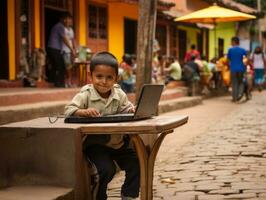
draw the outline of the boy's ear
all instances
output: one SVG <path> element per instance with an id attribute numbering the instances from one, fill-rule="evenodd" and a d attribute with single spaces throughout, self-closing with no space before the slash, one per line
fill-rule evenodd
<path id="1" fill-rule="evenodd" d="M 92 80 L 92 74 L 89 72 L 87 76 L 88 76 L 88 80 L 91 84 Z"/>
<path id="2" fill-rule="evenodd" d="M 116 78 L 115 82 L 116 81 L 117 84 L 119 80 L 119 75 L 117 75 Z"/>

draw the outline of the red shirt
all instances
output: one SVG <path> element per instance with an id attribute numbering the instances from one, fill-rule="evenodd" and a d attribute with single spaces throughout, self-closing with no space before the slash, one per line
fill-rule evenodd
<path id="1" fill-rule="evenodd" d="M 186 53 L 184 60 L 186 62 L 187 62 L 191 61 L 191 57 L 192 55 L 196 56 L 196 59 L 200 59 L 200 55 L 199 51 L 195 50 L 191 50 L 187 52 Z"/>

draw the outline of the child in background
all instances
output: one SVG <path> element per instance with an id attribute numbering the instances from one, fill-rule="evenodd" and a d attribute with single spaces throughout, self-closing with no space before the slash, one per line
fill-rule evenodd
<path id="1" fill-rule="evenodd" d="M 243 60 L 244 63 L 246 67 L 246 71 L 244 75 L 244 93 L 246 97 L 246 101 L 247 100 L 251 99 L 252 95 L 251 92 L 253 87 L 253 83 L 254 71 L 251 61 L 252 60 L 249 60 L 246 56 Z"/>
<path id="2" fill-rule="evenodd" d="M 92 84 L 85 85 L 80 91 L 65 108 L 65 116 L 84 116 L 97 117 L 103 115 L 107 115 L 119 113 L 125 113 L 134 112 L 134 106 L 128 100 L 127 96 L 116 83 L 118 78 L 118 63 L 116 58 L 111 54 L 107 52 L 101 52 L 96 54 L 92 57 L 90 65 L 91 80 Z M 135 152 L 128 144 L 129 143 L 128 138 L 123 135 L 89 135 L 84 142 L 84 152 L 90 161 L 94 163 L 98 171 L 100 179 L 99 182 L 99 187 L 96 200 L 106 200 L 107 196 L 106 192 L 108 183 L 111 181 L 116 172 L 115 160 L 121 170 L 125 170 L 126 176 L 124 183 L 121 190 L 122 200 L 132 200 L 138 197 L 139 193 L 140 179 L 140 172 L 138 159 Z"/>
<path id="3" fill-rule="evenodd" d="M 256 47 L 251 57 L 252 62 L 253 62 L 255 77 L 255 84 L 258 88 L 259 91 L 263 91 L 262 90 L 265 80 L 265 78 L 264 78 L 266 66 L 265 63 L 266 63 L 264 53 L 261 47 L 259 46 L 257 47 Z"/>
<path id="4" fill-rule="evenodd" d="M 129 93 L 130 93 L 134 92 L 135 80 L 136 79 L 134 74 L 133 71 L 133 65 L 131 57 L 129 54 L 125 54 L 122 59 L 123 59 L 122 63 L 120 65 L 121 69 L 123 69 L 121 76 L 121 86 L 124 92 Z"/>

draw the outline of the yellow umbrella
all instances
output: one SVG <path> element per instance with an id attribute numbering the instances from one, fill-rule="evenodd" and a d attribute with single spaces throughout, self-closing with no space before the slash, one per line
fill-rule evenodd
<path id="1" fill-rule="evenodd" d="M 207 8 L 202 9 L 186 15 L 175 19 L 175 21 L 183 22 L 198 23 L 211 23 L 215 25 L 220 22 L 225 22 L 240 21 L 252 19 L 256 19 L 256 17 L 255 16 L 236 11 L 218 6 L 214 5 Z M 215 47 L 215 56 L 216 54 L 216 27 L 214 31 Z"/>
<path id="2" fill-rule="evenodd" d="M 211 23 L 226 22 L 239 21 L 253 19 L 257 18 L 255 16 L 236 11 L 218 6 L 214 5 L 207 8 L 199 10 L 184 16 L 175 19 L 175 21 L 180 21 L 194 23 L 199 23 L 197 22 L 204 23 Z"/>

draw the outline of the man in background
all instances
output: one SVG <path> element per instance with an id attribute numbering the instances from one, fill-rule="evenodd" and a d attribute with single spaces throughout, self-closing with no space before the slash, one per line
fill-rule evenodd
<path id="1" fill-rule="evenodd" d="M 245 71 L 245 67 L 243 61 L 243 59 L 246 55 L 246 50 L 240 47 L 239 44 L 239 38 L 237 37 L 233 37 L 231 40 L 232 47 L 228 50 L 228 56 L 230 68 L 231 77 L 232 89 L 232 101 L 235 102 L 239 101 L 242 97 L 243 96 L 244 88 L 243 78 Z"/>
<path id="2" fill-rule="evenodd" d="M 66 27 L 67 27 L 68 18 L 71 18 L 71 16 L 68 12 L 64 12 L 60 17 L 60 18 L 59 22 L 52 27 L 50 35 L 48 42 L 47 52 L 51 65 L 51 74 L 50 81 L 53 82 L 55 87 L 65 87 L 65 66 L 63 56 L 63 44 L 66 44 L 71 50 L 71 52 L 74 56 L 74 50 L 70 44 L 66 37 L 65 28 Z"/>

